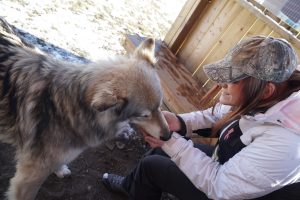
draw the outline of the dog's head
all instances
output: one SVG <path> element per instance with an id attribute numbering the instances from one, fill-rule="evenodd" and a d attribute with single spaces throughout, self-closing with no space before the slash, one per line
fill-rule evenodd
<path id="1" fill-rule="evenodd" d="M 148 39 L 141 43 L 135 51 L 132 57 L 126 60 L 116 64 L 119 66 L 109 72 L 110 79 L 100 85 L 96 90 L 91 100 L 91 105 L 100 112 L 107 112 L 114 113 L 118 120 L 123 121 L 127 121 L 131 124 L 141 129 L 145 132 L 157 138 L 168 139 L 170 136 L 168 125 L 160 109 L 162 103 L 163 95 L 162 89 L 160 83 L 160 81 L 155 68 L 155 61 L 156 61 L 154 53 L 155 43 L 153 39 Z"/>

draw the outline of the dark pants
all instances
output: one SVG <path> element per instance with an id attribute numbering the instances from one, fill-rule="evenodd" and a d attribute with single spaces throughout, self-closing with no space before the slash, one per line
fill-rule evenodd
<path id="1" fill-rule="evenodd" d="M 163 191 L 174 195 L 181 200 L 208 200 L 207 196 L 193 185 L 192 183 L 169 157 L 160 149 L 151 149 L 141 160 L 137 166 L 125 179 L 123 186 L 130 194 L 131 200 L 160 200 Z M 300 200 L 300 183 L 295 183 L 262 197 L 255 199 L 256 200 Z M 214 147 L 208 145 L 198 144 L 194 146 L 205 152 L 209 156 L 211 157 Z"/>
<path id="2" fill-rule="evenodd" d="M 208 199 L 205 194 L 195 187 L 192 183 L 169 157 L 160 149 L 151 149 L 139 163 L 137 167 L 126 177 L 123 185 L 126 190 L 129 191 L 132 200 L 160 200 L 163 191 L 174 195 L 180 199 L 185 200 L 206 200 Z M 198 144 L 195 146 L 205 152 L 208 156 L 212 155 L 214 147 L 207 145 Z"/>

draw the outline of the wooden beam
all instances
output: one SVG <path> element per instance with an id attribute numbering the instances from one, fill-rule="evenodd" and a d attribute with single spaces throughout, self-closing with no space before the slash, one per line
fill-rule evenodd
<path id="1" fill-rule="evenodd" d="M 188 0 L 179 14 L 177 18 L 169 31 L 166 35 L 164 39 L 164 41 L 172 52 L 176 55 L 177 55 L 177 53 L 180 49 L 182 45 L 192 31 L 196 22 L 200 17 L 203 13 L 208 5 L 211 1 L 209 0 Z"/>

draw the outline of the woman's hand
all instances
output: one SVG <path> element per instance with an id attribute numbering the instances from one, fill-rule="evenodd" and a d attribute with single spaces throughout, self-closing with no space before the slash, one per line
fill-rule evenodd
<path id="1" fill-rule="evenodd" d="M 165 141 L 163 141 L 152 136 L 148 134 L 144 133 L 143 132 L 144 138 L 144 139 L 150 146 L 152 148 L 162 147 Z"/>
<path id="2" fill-rule="evenodd" d="M 171 131 L 172 131 L 176 132 L 180 130 L 181 129 L 180 125 L 181 125 L 179 120 L 175 114 L 171 112 L 166 111 L 162 111 L 163 114 L 168 124 L 170 132 Z"/>
<path id="3" fill-rule="evenodd" d="M 180 130 L 181 127 L 179 126 L 181 125 L 179 120 L 175 114 L 167 111 L 162 111 L 163 114 L 168 124 L 169 128 L 169 129 L 171 132 L 175 131 L 175 132 Z M 141 131 L 144 137 L 144 139 L 150 146 L 152 148 L 162 147 L 165 142 L 165 141 L 158 139 L 154 137 L 147 133 L 145 133 L 142 129 Z"/>

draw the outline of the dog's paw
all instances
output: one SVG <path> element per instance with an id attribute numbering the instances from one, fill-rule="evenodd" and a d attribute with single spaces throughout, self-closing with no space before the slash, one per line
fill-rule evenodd
<path id="1" fill-rule="evenodd" d="M 67 165 L 62 165 L 58 170 L 53 173 L 55 173 L 57 177 L 62 178 L 67 177 L 65 176 L 69 176 L 71 175 L 71 171 L 69 169 Z"/>

